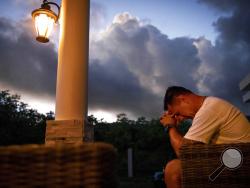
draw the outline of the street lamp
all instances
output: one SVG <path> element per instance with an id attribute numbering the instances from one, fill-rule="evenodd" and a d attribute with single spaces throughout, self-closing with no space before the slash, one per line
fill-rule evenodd
<path id="1" fill-rule="evenodd" d="M 53 2 L 48 2 L 47 0 L 43 0 L 43 4 L 42 2 L 41 8 L 37 9 L 32 12 L 32 16 L 34 20 L 35 24 L 35 27 L 37 35 L 36 40 L 40 42 L 45 43 L 49 41 L 49 37 L 53 28 L 55 22 L 56 24 L 58 20 L 60 13 L 60 6 L 57 4 Z M 52 5 L 56 6 L 58 10 L 58 14 L 57 14 L 51 10 L 50 5 Z"/>

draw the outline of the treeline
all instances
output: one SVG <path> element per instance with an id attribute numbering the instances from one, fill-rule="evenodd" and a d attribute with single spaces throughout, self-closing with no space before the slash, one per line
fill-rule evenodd
<path id="1" fill-rule="evenodd" d="M 126 114 L 118 114 L 117 117 L 117 121 L 112 123 L 99 122 L 92 116 L 89 117 L 89 121 L 94 125 L 95 140 L 107 142 L 113 144 L 117 148 L 118 156 L 118 173 L 120 177 L 126 176 L 127 172 L 127 149 L 132 148 L 134 152 L 133 154 L 134 164 L 134 172 L 135 176 L 150 176 L 156 171 L 161 171 L 162 169 L 168 161 L 176 157 L 176 156 L 171 146 L 168 133 L 164 129 L 160 123 L 159 119 L 154 119 L 148 120 L 144 117 L 140 117 L 136 120 L 131 120 L 127 118 Z M 179 127 L 180 132 L 185 133 L 190 126 L 190 122 L 187 121 L 182 123 Z"/>
<path id="2" fill-rule="evenodd" d="M 107 142 L 115 146 L 117 150 L 118 158 L 117 156 L 118 172 L 119 176 L 127 176 L 127 148 L 133 148 L 134 166 L 134 172 L 135 176 L 150 176 L 155 171 L 163 170 L 162 169 L 166 162 L 175 156 L 170 144 L 168 134 L 165 132 L 158 119 L 154 119 L 148 120 L 144 117 L 140 117 L 136 120 L 131 120 L 124 114 L 118 114 L 116 122 L 111 123 L 103 122 L 102 120 L 98 120 L 92 115 L 87 118 L 94 128 L 94 141 L 100 141 Z M 45 140 L 46 120 L 50 120 L 54 119 L 54 115 L 51 111 L 45 115 L 37 112 L 36 110 L 28 108 L 27 104 L 20 101 L 20 96 L 16 95 L 11 95 L 9 91 L 0 91 L 0 145 L 4 146 L 9 145 L 32 144 L 43 144 Z M 184 131 L 186 126 L 181 126 Z"/>
<path id="3" fill-rule="evenodd" d="M 155 171 L 163 170 L 162 169 L 167 160 L 167 156 L 173 155 L 167 135 L 164 131 L 164 128 L 160 124 L 159 120 L 156 119 L 148 120 L 147 121 L 145 117 L 141 117 L 136 120 L 131 120 L 127 118 L 126 114 L 118 114 L 116 122 L 110 123 L 94 121 L 94 133 L 95 141 L 102 141 L 110 143 L 117 148 L 118 158 L 118 172 L 119 176 L 127 176 L 127 151 L 129 147 L 133 149 L 134 172 L 135 176 L 150 176 Z M 88 118 L 93 120 L 93 116 Z"/>
<path id="4" fill-rule="evenodd" d="M 35 143 L 40 144 L 44 143 L 45 138 L 46 120 L 53 118 L 53 113 L 51 112 L 45 115 L 38 113 L 36 110 L 28 108 L 27 104 L 20 101 L 20 95 L 11 95 L 9 91 L 0 91 L 0 145 L 15 145 Z"/>

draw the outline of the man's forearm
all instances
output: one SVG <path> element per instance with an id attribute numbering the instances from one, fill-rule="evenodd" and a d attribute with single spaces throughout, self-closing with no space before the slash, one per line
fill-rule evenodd
<path id="1" fill-rule="evenodd" d="M 172 127 L 172 129 L 171 127 L 169 131 L 170 141 L 172 146 L 178 158 L 179 158 L 180 153 L 179 151 L 182 144 L 183 137 L 178 131 L 176 128 L 177 127 Z"/>

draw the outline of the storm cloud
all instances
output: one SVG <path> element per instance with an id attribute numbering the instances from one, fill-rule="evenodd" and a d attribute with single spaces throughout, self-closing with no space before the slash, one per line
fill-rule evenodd
<path id="1" fill-rule="evenodd" d="M 101 36 L 90 44 L 90 58 L 89 89 L 90 108 L 96 106 L 96 108 L 103 106 L 103 109 L 108 108 L 116 110 L 132 111 L 135 116 L 141 116 L 154 117 L 159 116 L 162 110 L 163 97 L 166 87 L 175 84 L 180 84 L 194 88 L 196 82 L 193 76 L 199 66 L 200 61 L 197 57 L 198 51 L 193 43 L 194 39 L 182 38 L 170 39 L 165 35 L 160 32 L 157 28 L 151 25 L 145 25 L 136 18 L 127 13 L 116 15 L 113 22 Z"/>
<path id="2" fill-rule="evenodd" d="M 150 118 L 156 118 L 160 116 L 163 109 L 163 98 L 166 88 L 172 85 L 181 85 L 201 94 L 218 96 L 228 100 L 245 112 L 250 113 L 248 105 L 242 103 L 242 93 L 239 89 L 239 82 L 250 72 L 249 59 L 250 43 L 249 34 L 250 26 L 249 22 L 250 18 L 249 8 L 250 4 L 246 1 L 218 1 L 198 0 L 206 6 L 207 5 L 217 11 L 225 12 L 226 14 L 214 21 L 213 26 L 219 34 L 214 44 L 209 40 L 203 37 L 192 38 L 186 37 L 170 38 L 153 25 L 145 22 L 127 12 L 117 14 L 104 31 L 90 35 L 89 80 L 89 110 L 101 110 L 116 113 L 125 112 L 134 117 L 143 116 Z M 55 93 L 57 52 L 53 43 L 42 45 L 36 42 L 32 33 L 31 20 L 24 20 L 17 22 L 1 17 L 0 22 L 0 82 L 20 90 L 39 95 L 45 94 L 54 97 Z M 103 17 L 105 17 L 105 8 L 97 4 L 91 4 L 91 23 L 90 33 L 94 27 L 99 28 L 103 23 Z"/>
<path id="3" fill-rule="evenodd" d="M 219 18 L 213 24 L 219 35 L 216 41 L 215 46 L 211 47 L 208 43 L 207 48 L 212 48 L 211 53 L 206 53 L 208 58 L 205 58 L 203 62 L 210 65 L 210 67 L 215 67 L 215 74 L 221 78 L 211 83 L 205 84 L 216 94 L 220 96 L 229 100 L 239 107 L 247 113 L 250 113 L 249 107 L 247 104 L 243 104 L 241 98 L 243 93 L 239 91 L 239 83 L 246 75 L 250 73 L 250 53 L 249 55 L 250 47 L 250 26 L 249 22 L 250 18 L 250 14 L 249 10 L 250 6 L 250 2 L 242 0 L 236 1 L 237 0 L 221 1 L 213 1 L 204 0 L 199 1 L 209 6 L 214 8 L 215 10 L 220 11 L 227 13 L 226 15 Z M 213 60 L 205 62 L 211 58 Z"/>
<path id="4" fill-rule="evenodd" d="M 119 92 L 119 86 L 124 84 L 131 73 L 135 76 L 134 82 L 129 82 L 133 87 L 117 96 L 122 97 L 124 104 L 118 103 L 113 100 L 108 103 L 109 107 L 116 109 L 129 108 L 138 115 L 144 114 L 154 116 L 160 113 L 161 104 L 165 89 L 169 86 L 174 85 L 181 85 L 189 88 L 204 95 L 211 95 L 221 97 L 230 101 L 246 113 L 250 113 L 247 104 L 243 104 L 242 99 L 243 94 L 239 89 L 239 82 L 250 72 L 249 59 L 249 24 L 246 24 L 249 18 L 245 3 L 231 2 L 226 6 L 222 1 L 220 6 L 215 0 L 213 6 L 218 7 L 218 11 L 228 11 L 227 16 L 218 18 L 213 24 L 218 33 L 218 36 L 214 44 L 204 37 L 196 38 L 189 38 L 185 37 L 170 39 L 156 28 L 152 25 L 144 25 L 143 22 L 127 13 L 120 14 L 115 17 L 113 23 L 101 34 L 99 39 L 91 43 L 90 50 L 91 58 L 90 62 L 96 62 L 90 65 L 90 72 L 93 66 L 100 65 L 100 75 L 107 73 L 104 68 L 116 63 L 116 67 L 109 67 L 118 75 L 124 77 L 124 81 L 120 79 L 116 80 L 117 76 L 110 74 L 108 76 L 113 76 L 114 81 L 111 79 L 105 84 L 101 81 L 103 90 L 96 92 L 90 87 L 90 104 L 95 104 L 94 98 L 99 98 L 106 90 L 105 86 L 113 87 L 115 91 Z M 145 97 L 140 97 L 140 92 L 136 92 L 139 97 L 139 101 L 136 97 L 129 98 L 130 94 L 134 92 L 136 88 L 140 88 L 144 92 L 152 94 Z M 113 99 L 117 97 L 116 92 L 111 92 L 109 98 Z M 94 75 L 90 73 L 90 86 L 92 80 L 95 80 Z M 123 64 L 120 70 L 118 64 Z M 209 2 L 211 7 L 213 1 Z M 150 112 L 145 111 L 150 108 Z M 97 83 L 92 86 L 96 86 Z"/>
<path id="5" fill-rule="evenodd" d="M 0 21 L 0 82 L 3 84 L 8 85 L 20 91 L 32 92 L 41 95 L 55 95 L 55 87 L 57 60 L 57 56 L 52 43 L 42 45 L 38 43 L 34 40 L 34 36 L 31 20 L 24 20 L 17 23 L 13 21 L 6 18 L 1 17 Z"/>

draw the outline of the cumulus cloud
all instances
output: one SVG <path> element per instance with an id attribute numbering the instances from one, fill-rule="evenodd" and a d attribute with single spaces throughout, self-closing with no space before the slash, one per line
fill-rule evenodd
<path id="1" fill-rule="evenodd" d="M 15 88 L 18 90 L 29 91 L 29 92 L 41 95 L 54 95 L 55 91 L 55 77 L 57 62 L 57 57 L 52 43 L 44 45 L 38 44 L 34 39 L 34 35 L 31 20 L 26 20 L 15 22 L 6 18 L 0 17 L 0 57 L 1 61 L 0 66 L 0 82 L 5 85 L 9 85 L 11 88 Z"/>
<path id="2" fill-rule="evenodd" d="M 249 62 L 250 58 L 249 51 L 249 24 L 244 24 L 244 20 L 249 20 L 249 11 L 235 1 L 230 1 L 230 5 L 224 5 L 223 1 L 210 1 L 200 1 L 216 8 L 220 11 L 228 11 L 232 13 L 220 18 L 213 23 L 219 34 L 215 44 L 203 37 L 197 38 L 180 37 L 171 39 L 154 26 L 127 12 L 118 14 L 106 29 L 95 36 L 90 35 L 89 82 L 89 109 L 108 111 L 116 113 L 125 112 L 134 117 L 142 116 L 151 117 L 158 117 L 163 109 L 163 97 L 168 86 L 175 85 L 181 85 L 201 94 L 219 96 L 228 100 L 246 112 L 250 113 L 246 105 L 242 103 L 242 94 L 239 90 L 238 84 L 245 75 L 250 72 Z M 34 35 L 30 35 L 31 27 L 30 20 L 15 22 L 2 17 L 0 21 L 0 83 L 31 93 L 44 94 L 54 97 L 55 93 L 56 65 L 57 57 L 53 44 L 42 45 L 34 42 Z M 91 4 L 91 27 L 100 28 L 105 10 L 101 5 Z"/>
<path id="3" fill-rule="evenodd" d="M 169 39 L 167 35 L 162 34 L 154 25 L 145 24 L 137 18 L 127 13 L 123 13 L 116 16 L 111 24 L 106 31 L 101 34 L 99 39 L 92 42 L 90 48 L 90 64 L 90 71 L 98 66 L 98 74 L 90 72 L 90 104 L 98 106 L 94 99 L 98 98 L 109 90 L 113 89 L 108 98 L 113 98 L 106 104 L 105 99 L 102 100 L 103 105 L 115 109 L 122 109 L 134 112 L 137 115 L 155 116 L 160 113 L 160 109 L 162 104 L 162 99 L 166 88 L 171 85 L 181 85 L 187 87 L 204 95 L 212 95 L 221 97 L 228 100 L 243 110 L 244 112 L 249 113 L 247 105 L 242 103 L 242 94 L 239 89 L 238 85 L 240 81 L 250 70 L 248 65 L 249 61 L 247 38 L 243 36 L 233 42 L 227 35 L 229 31 L 221 29 L 224 18 L 229 24 L 235 15 L 233 13 L 231 19 L 228 17 L 221 17 L 214 24 L 220 34 L 214 46 L 208 39 L 201 37 L 196 39 L 184 37 Z M 91 84 L 98 78 L 93 75 L 106 75 L 107 72 L 111 78 L 104 84 L 104 80 Z M 93 87 L 101 84 L 102 90 L 96 91 Z M 134 96 L 130 97 L 135 90 L 138 98 Z M 120 97 L 125 100 L 118 102 L 116 99 Z M 124 83 L 129 84 L 119 89 Z M 140 93 L 149 94 L 142 97 Z M 237 7 L 229 10 L 237 11 Z M 115 75 L 105 69 L 112 70 Z M 126 90 L 122 90 L 122 88 L 130 88 Z M 147 113 L 148 108 L 151 109 Z"/>
<path id="4" fill-rule="evenodd" d="M 192 75 L 197 71 L 200 61 L 197 56 L 198 51 L 194 44 L 194 40 L 186 37 L 173 39 L 169 39 L 166 35 L 162 34 L 157 28 L 151 25 L 146 25 L 137 18 L 127 13 L 123 13 L 116 16 L 111 24 L 98 40 L 94 41 L 90 44 L 90 74 L 89 91 L 90 107 L 96 106 L 106 108 L 110 108 L 119 110 L 130 111 L 137 115 L 144 115 L 148 117 L 153 117 L 161 115 L 163 97 L 166 87 L 175 84 L 181 84 L 195 89 L 195 80 Z"/>
<path id="5" fill-rule="evenodd" d="M 214 47 L 207 43 L 208 48 L 212 49 L 211 52 L 205 52 L 210 56 L 204 59 L 204 64 L 208 60 L 211 67 L 216 71 L 214 73 L 221 78 L 212 83 L 204 83 L 204 85 L 212 90 L 216 94 L 229 100 L 242 109 L 247 113 L 250 113 L 249 106 L 242 103 L 241 96 L 242 98 L 243 93 L 239 91 L 239 83 L 250 71 L 250 53 L 249 55 L 250 47 L 250 39 L 249 35 L 250 31 L 250 26 L 248 23 L 250 16 L 249 7 L 250 9 L 250 1 L 238 0 L 239 1 L 231 0 L 227 1 L 227 0 L 218 1 L 214 0 L 201 0 L 199 1 L 214 8 L 219 11 L 228 12 L 231 13 L 219 18 L 213 24 L 219 34 Z M 205 49 L 200 48 L 202 52 Z M 217 58 L 210 59 L 214 56 Z"/>
<path id="6" fill-rule="evenodd" d="M 249 44 L 250 42 L 250 35 L 249 37 L 250 28 L 249 23 L 248 25 L 250 15 L 249 10 L 250 6 L 250 2 L 243 0 L 230 0 L 226 1 L 226 0 L 219 1 L 213 0 L 211 1 L 205 0 L 200 1 L 220 11 L 232 12 L 228 16 L 224 16 L 219 18 L 214 24 L 214 25 L 216 29 L 219 33 L 220 34 L 219 39 L 224 41 L 222 42 L 228 42 L 227 45 L 229 45 L 240 42 Z"/>

